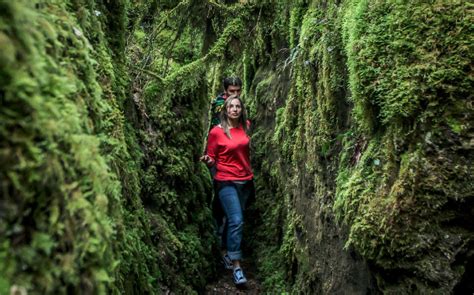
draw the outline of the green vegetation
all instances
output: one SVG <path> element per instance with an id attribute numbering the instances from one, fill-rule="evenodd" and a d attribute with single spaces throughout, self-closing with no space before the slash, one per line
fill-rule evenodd
<path id="1" fill-rule="evenodd" d="M 473 232 L 466 218 L 470 218 L 473 192 L 472 177 L 472 135 L 468 134 L 472 127 L 472 71 L 470 65 L 472 58 L 472 7 L 468 4 L 436 1 L 430 4 L 366 1 L 347 1 L 340 4 L 315 1 L 290 5 L 289 19 L 274 11 L 279 23 L 286 19 L 289 33 L 287 58 L 258 69 L 251 87 L 253 113 L 257 129 L 254 136 L 255 165 L 258 170 L 261 205 L 264 225 L 258 228 L 260 249 L 258 255 L 265 287 L 277 291 L 284 289 L 310 293 L 332 293 L 342 289 L 354 271 L 344 267 L 340 252 L 355 253 L 363 258 L 371 269 L 378 290 L 389 293 L 436 292 L 449 293 L 467 274 L 465 269 L 472 257 Z M 333 233 L 348 231 L 344 249 Z M 280 224 L 289 230 L 274 234 L 274 224 Z M 264 240 L 266 236 L 279 237 L 279 240 Z M 367 290 L 372 283 L 368 277 L 365 284 Z M 282 280 L 275 284 L 275 276 Z"/>
<path id="2" fill-rule="evenodd" d="M 140 49 L 138 41 L 128 49 L 125 41 L 129 38 L 127 13 L 145 13 L 146 9 L 138 5 L 131 10 L 130 3 L 121 1 L 107 4 L 97 1 L 72 1 L 61 4 L 55 1 L 37 3 L 1 1 L 0 34 L 1 47 L 0 96 L 2 101 L 1 120 L 1 174 L 2 192 L 0 232 L 1 237 L 0 256 L 0 294 L 7 294 L 14 284 L 35 294 L 98 293 L 159 293 L 167 288 L 190 291 L 202 288 L 212 271 L 211 249 L 213 242 L 210 214 L 206 200 L 210 187 L 204 168 L 195 161 L 202 148 L 202 139 L 193 134 L 202 134 L 203 124 L 195 114 L 206 108 L 205 92 L 194 84 L 181 87 L 181 92 L 165 92 L 149 83 L 143 95 L 150 105 L 142 104 L 137 95 L 131 100 L 130 89 L 136 82 L 129 68 L 132 63 L 126 52 Z M 163 91 L 162 104 L 157 103 L 157 93 Z M 147 122 L 137 110 L 149 113 Z M 202 276 L 196 276 L 196 268 L 202 269 Z"/>
<path id="3" fill-rule="evenodd" d="M 215 273 L 214 253 L 216 249 L 209 206 L 211 185 L 206 167 L 197 161 L 204 147 L 209 101 L 220 89 L 222 76 L 237 75 L 244 79 L 244 95 L 252 122 L 252 158 L 256 176 L 257 201 L 249 210 L 246 247 L 251 250 L 264 291 L 324 294 L 346 291 L 397 293 L 448 293 L 468 287 L 474 259 L 473 198 L 473 54 L 473 6 L 465 1 L 442 1 L 416 2 L 352 0 L 340 1 L 116 1 L 86 0 L 0 1 L 0 163 L 0 294 L 8 294 L 13 285 L 34 294 L 104 293 L 145 294 L 200 292 Z"/>

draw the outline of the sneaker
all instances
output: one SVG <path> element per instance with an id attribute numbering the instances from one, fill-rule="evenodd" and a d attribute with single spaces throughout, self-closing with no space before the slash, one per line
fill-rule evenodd
<path id="1" fill-rule="evenodd" d="M 233 263 L 229 256 L 227 255 L 229 254 L 224 254 L 226 255 L 222 256 L 222 262 L 225 268 L 225 269 L 229 270 L 233 269 Z"/>
<path id="2" fill-rule="evenodd" d="M 235 268 L 233 272 L 233 279 L 235 284 L 238 285 L 244 284 L 247 283 L 247 279 L 245 277 L 241 268 Z"/>

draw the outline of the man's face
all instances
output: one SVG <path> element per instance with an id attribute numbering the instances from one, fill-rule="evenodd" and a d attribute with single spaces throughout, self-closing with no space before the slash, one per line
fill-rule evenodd
<path id="1" fill-rule="evenodd" d="M 226 95 L 229 96 L 233 95 L 240 96 L 241 92 L 241 87 L 239 86 L 233 85 L 229 85 L 227 89 L 225 91 Z"/>

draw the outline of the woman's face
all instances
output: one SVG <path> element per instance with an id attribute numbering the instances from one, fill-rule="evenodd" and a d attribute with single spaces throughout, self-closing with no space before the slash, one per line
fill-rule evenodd
<path id="1" fill-rule="evenodd" d="M 231 119 L 239 119 L 241 115 L 242 111 L 242 107 L 240 102 L 239 99 L 232 99 L 228 105 L 227 108 L 227 114 L 230 120 Z"/>

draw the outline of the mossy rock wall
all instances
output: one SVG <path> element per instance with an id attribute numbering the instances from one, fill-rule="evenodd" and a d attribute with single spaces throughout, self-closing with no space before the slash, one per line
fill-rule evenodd
<path id="1" fill-rule="evenodd" d="M 180 293 L 200 292 L 214 273 L 214 241 L 208 202 L 211 189 L 207 169 L 197 161 L 204 148 L 209 100 L 220 90 L 222 76 L 239 75 L 244 79 L 244 100 L 249 106 L 252 123 L 252 159 L 256 176 L 257 200 L 248 213 L 247 247 L 252 250 L 265 291 L 301 294 L 364 293 L 459 293 L 474 289 L 469 279 L 473 274 L 473 135 L 472 68 L 473 52 L 472 5 L 464 1 L 413 2 L 352 0 L 342 1 L 128 1 L 76 0 L 62 1 L 0 1 L 0 135 L 1 186 L 0 213 L 0 293 L 24 288 L 31 294 L 98 293 L 152 294 L 173 291 Z"/>
<path id="2" fill-rule="evenodd" d="M 177 79 L 169 78 L 166 85 L 153 84 L 153 79 L 147 79 L 144 94 L 139 95 L 131 90 L 137 83 L 133 52 L 143 47 L 135 30 L 154 7 L 146 2 L 73 0 L 67 1 L 0 1 L 0 88 L 1 112 L 0 179 L 1 187 L 0 210 L 0 294 L 24 290 L 31 294 L 158 294 L 170 289 L 179 292 L 193 293 L 202 288 L 214 269 L 211 255 L 214 242 L 207 197 L 210 187 L 207 171 L 197 160 L 202 151 L 204 120 L 194 115 L 207 111 L 207 89 L 193 84 L 166 90 Z M 158 51 L 153 43 L 147 50 Z"/>
<path id="3" fill-rule="evenodd" d="M 472 275 L 473 251 L 473 210 L 472 55 L 472 8 L 470 4 L 439 1 L 412 4 L 378 1 L 315 1 L 294 3 L 286 12 L 287 40 L 274 48 L 274 56 L 286 49 L 284 58 L 269 59 L 267 63 L 255 67 L 250 89 L 256 129 L 254 136 L 254 164 L 258 172 L 258 205 L 265 224 L 258 228 L 259 259 L 265 286 L 274 290 L 286 289 L 309 294 L 316 293 L 326 294 L 349 291 L 356 293 L 447 293 L 473 290 L 467 278 Z M 276 229 L 274 224 L 280 224 L 282 229 Z"/>

